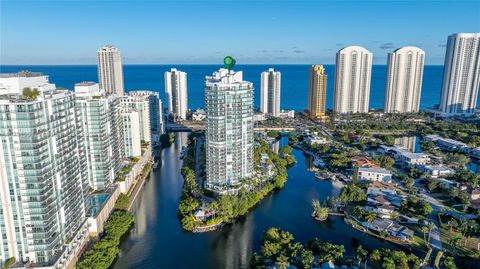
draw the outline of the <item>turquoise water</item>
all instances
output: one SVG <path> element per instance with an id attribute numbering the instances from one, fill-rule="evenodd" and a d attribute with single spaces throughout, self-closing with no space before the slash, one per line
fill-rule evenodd
<path id="1" fill-rule="evenodd" d="M 189 108 L 193 109 L 204 106 L 204 78 L 222 66 L 216 65 L 124 65 L 124 79 L 126 91 L 148 89 L 160 92 L 162 98 L 164 98 L 164 72 L 174 67 L 186 72 L 188 76 L 188 86 Z M 237 65 L 234 70 L 243 70 L 245 79 L 254 83 L 255 91 L 255 106 L 259 107 L 260 93 L 260 73 L 272 66 L 282 72 L 281 91 L 281 107 L 285 109 L 293 109 L 302 112 L 307 106 L 307 92 L 309 71 L 310 65 Z M 76 66 L 0 66 L 0 72 L 16 72 L 22 70 L 28 70 L 42 72 L 50 76 L 50 81 L 60 87 L 72 89 L 75 83 L 85 81 L 98 81 L 96 65 L 82 65 Z M 439 103 L 443 72 L 443 66 L 425 66 L 421 99 L 421 109 L 432 107 L 435 104 Z M 370 108 L 383 108 L 383 102 L 387 70 L 385 65 L 373 65 L 372 70 Z M 325 65 L 328 77 L 327 90 L 327 108 L 332 108 L 335 65 Z"/>

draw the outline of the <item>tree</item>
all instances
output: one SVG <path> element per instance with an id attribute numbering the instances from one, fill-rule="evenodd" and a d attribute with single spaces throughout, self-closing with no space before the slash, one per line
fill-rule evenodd
<path id="1" fill-rule="evenodd" d="M 429 222 L 427 225 L 428 231 L 428 242 L 430 242 L 431 234 L 432 230 L 436 228 L 436 226 L 433 222 Z"/>
<path id="2" fill-rule="evenodd" d="M 460 243 L 462 239 L 463 238 L 456 236 L 458 237 L 454 237 L 449 240 L 449 242 L 454 249 L 454 252 L 457 253 L 457 250 L 460 245 Z"/>
<path id="3" fill-rule="evenodd" d="M 454 261 L 454 258 L 450 256 L 446 256 L 443 260 L 442 264 L 442 268 L 447 269 L 457 269 L 457 267 Z"/>
<path id="4" fill-rule="evenodd" d="M 458 222 L 453 218 L 451 218 L 447 223 L 448 228 L 449 226 L 450 231 L 452 231 L 456 228 L 458 227 Z"/>
<path id="5" fill-rule="evenodd" d="M 314 255 L 318 255 L 319 262 L 324 263 L 322 262 L 335 261 L 340 260 L 343 256 L 345 249 L 343 245 L 337 245 L 325 242 L 320 241 L 318 238 L 314 238 L 316 239 L 310 240 L 307 244 L 307 248 L 311 250 L 313 250 L 312 251 Z"/>
<path id="6" fill-rule="evenodd" d="M 358 266 L 360 269 L 360 267 L 361 262 L 364 258 L 366 263 L 368 252 L 361 246 L 359 246 L 359 247 L 355 249 L 356 257 L 358 262 Z M 365 267 L 366 269 L 366 265 L 365 263 Z"/>
<path id="7" fill-rule="evenodd" d="M 411 190 L 413 187 L 415 182 L 413 178 L 409 177 L 408 176 L 405 180 L 405 184 L 408 189 Z"/>
<path id="8" fill-rule="evenodd" d="M 294 240 L 293 235 L 288 232 L 282 230 L 278 228 L 269 228 L 263 235 L 261 241 L 261 253 L 266 257 L 271 258 L 278 257 L 283 249 Z"/>
<path id="9" fill-rule="evenodd" d="M 444 156 L 444 162 L 450 165 L 453 165 L 461 168 L 466 166 L 469 162 L 470 161 L 468 157 L 462 154 L 456 153 L 446 153 Z"/>
<path id="10" fill-rule="evenodd" d="M 426 216 L 430 214 L 433 210 L 432 206 L 427 202 L 423 201 L 419 201 L 421 202 L 417 203 L 417 213 L 423 216 Z"/>
<path id="11" fill-rule="evenodd" d="M 281 135 L 279 132 L 275 131 L 268 131 L 267 133 L 267 137 L 278 139 L 282 136 Z"/>
<path id="12" fill-rule="evenodd" d="M 429 231 L 427 226 L 422 226 L 421 229 L 422 233 L 423 233 L 425 245 L 428 247 L 428 244 L 426 235 Z"/>
<path id="13" fill-rule="evenodd" d="M 35 88 L 33 90 L 30 88 L 26 87 L 25 89 L 24 87 L 22 94 L 25 98 L 32 99 L 36 99 L 40 94 L 39 90 Z"/>
<path id="14" fill-rule="evenodd" d="M 367 200 L 367 198 L 366 194 L 363 189 L 359 187 L 355 184 L 349 184 L 341 190 L 341 192 L 339 196 L 339 200 L 343 202 L 362 202 Z"/>
<path id="15" fill-rule="evenodd" d="M 282 156 L 286 155 L 291 154 L 292 149 L 293 148 L 288 145 L 284 145 L 286 146 L 281 147 L 279 151 L 279 152 Z"/>
<path id="16" fill-rule="evenodd" d="M 314 210 L 313 214 L 315 218 L 316 219 L 322 221 L 328 218 L 328 208 L 326 207 L 322 207 L 318 199 L 312 199 L 312 205 Z"/>
<path id="17" fill-rule="evenodd" d="M 303 268 L 307 269 L 311 268 L 312 265 L 314 261 L 314 256 L 312 251 L 310 250 L 303 249 L 301 253 L 301 263 L 303 267 Z"/>
<path id="18" fill-rule="evenodd" d="M 383 156 L 381 157 L 380 158 L 380 166 L 387 169 L 391 169 L 395 162 L 396 161 L 392 158 L 387 156 Z"/>
<path id="19" fill-rule="evenodd" d="M 183 228 L 188 231 L 193 231 L 193 230 L 195 226 L 195 222 L 193 214 L 189 214 L 184 217 L 183 217 L 181 221 L 182 225 Z"/>
<path id="20" fill-rule="evenodd" d="M 290 265 L 288 257 L 287 257 L 282 254 L 277 258 L 276 262 L 276 266 L 277 265 L 279 269 L 285 269 Z"/>
<path id="21" fill-rule="evenodd" d="M 115 202 L 114 208 L 118 210 L 128 210 L 130 204 L 130 200 L 129 196 L 123 193 L 121 193 L 117 199 L 116 204 Z"/>
<path id="22" fill-rule="evenodd" d="M 369 210 L 366 214 L 365 219 L 369 222 L 371 223 L 372 222 L 376 219 L 378 218 L 378 214 L 374 212 L 370 211 Z"/>

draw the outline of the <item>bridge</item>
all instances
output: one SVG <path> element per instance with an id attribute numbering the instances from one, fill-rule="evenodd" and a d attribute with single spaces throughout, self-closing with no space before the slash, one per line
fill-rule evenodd
<path id="1" fill-rule="evenodd" d="M 184 132 L 199 131 L 203 131 L 205 130 L 205 126 L 204 122 L 183 121 L 185 122 L 171 123 L 173 122 L 167 123 L 165 127 L 167 131 L 172 132 Z M 291 127 L 282 127 L 266 126 L 264 127 L 256 127 L 254 128 L 254 132 L 266 132 L 271 131 L 286 132 L 295 131 L 295 128 Z"/>

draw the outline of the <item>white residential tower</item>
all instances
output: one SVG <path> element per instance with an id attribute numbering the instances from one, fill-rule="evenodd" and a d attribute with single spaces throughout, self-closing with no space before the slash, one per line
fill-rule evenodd
<path id="1" fill-rule="evenodd" d="M 253 151 L 254 147 L 253 128 L 253 84 L 247 81 L 243 81 L 243 76 L 242 71 L 231 71 L 223 68 L 206 77 L 205 99 L 206 107 L 206 166 L 207 176 L 206 187 L 211 190 L 220 193 L 235 193 L 241 184 L 241 180 L 252 175 L 253 169 Z"/>
<path id="2" fill-rule="evenodd" d="M 342 49 L 337 52 L 336 59 L 334 95 L 334 112 L 339 113 L 367 113 L 369 105 L 370 86 L 372 61 L 373 54 L 363 47 L 355 46 L 351 46 Z"/>
<path id="3" fill-rule="evenodd" d="M 480 79 L 480 33 L 456 33 L 448 37 L 445 60 L 442 91 L 439 110 L 443 115 L 467 114 L 473 114 L 476 108 Z"/>
<path id="4" fill-rule="evenodd" d="M 274 71 L 273 67 L 268 69 L 268 71 L 261 72 L 261 83 L 260 106 L 260 111 L 263 113 L 273 117 L 280 117 L 280 101 L 281 79 L 281 73 L 278 71 Z"/>
<path id="5" fill-rule="evenodd" d="M 171 71 L 168 71 L 164 73 L 165 82 L 166 100 L 167 98 L 169 114 L 176 120 L 186 120 L 187 113 L 188 107 L 187 82 L 187 73 L 178 70 L 172 67 Z"/>
<path id="6" fill-rule="evenodd" d="M 407 46 L 409 47 L 403 47 L 396 50 L 388 55 L 388 69 L 386 86 L 384 104 L 384 111 L 387 113 L 402 113 L 417 112 L 419 111 L 425 56 L 425 52 L 417 47 Z"/>

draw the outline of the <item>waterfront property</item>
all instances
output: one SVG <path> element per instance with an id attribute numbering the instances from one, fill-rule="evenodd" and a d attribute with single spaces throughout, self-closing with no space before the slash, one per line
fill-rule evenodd
<path id="1" fill-rule="evenodd" d="M 117 199 L 120 194 L 120 187 L 117 185 L 113 185 L 101 193 L 93 194 L 91 195 L 89 200 L 91 208 L 89 214 L 87 215 L 88 231 L 90 237 L 98 238 L 104 229 L 104 225 L 110 216 L 114 208 L 115 203 Z"/>
<path id="2" fill-rule="evenodd" d="M 97 60 L 98 78 L 100 86 L 100 89 L 104 90 L 108 93 L 112 93 L 118 96 L 122 96 L 124 93 L 123 68 L 122 64 L 122 60 L 120 52 L 117 48 L 111 45 L 108 45 L 101 48 L 97 51 Z"/>
<path id="3" fill-rule="evenodd" d="M 275 71 L 273 68 L 269 68 L 267 71 L 261 73 L 260 109 L 263 114 L 274 117 L 280 117 L 280 107 L 281 85 L 281 74 L 279 71 Z"/>
<path id="4" fill-rule="evenodd" d="M 413 231 L 393 221 L 385 219 L 376 219 L 370 223 L 371 222 L 366 222 L 362 223 L 363 226 L 378 232 L 385 232 L 395 239 L 406 242 L 408 242 L 412 239 L 414 235 Z"/>
<path id="5" fill-rule="evenodd" d="M 464 143 L 463 142 L 448 138 L 444 138 L 440 136 L 436 135 L 428 135 L 423 138 L 427 142 L 434 142 L 440 149 L 448 151 L 463 151 L 468 148 L 468 145 Z"/>
<path id="6" fill-rule="evenodd" d="M 122 118 L 120 112 L 120 103 L 116 95 L 107 93 L 96 83 L 90 82 L 84 82 L 75 84 L 75 94 L 76 104 L 75 109 L 80 117 L 78 120 L 82 125 L 84 135 L 80 137 L 82 144 L 86 163 L 85 166 L 88 170 L 87 176 L 89 185 L 94 190 L 103 190 L 113 183 L 122 165 L 122 161 L 124 157 L 123 124 Z"/>
<path id="7" fill-rule="evenodd" d="M 84 197 L 88 191 L 88 181 L 85 168 L 80 162 L 79 152 L 83 152 L 78 138 L 83 136 L 82 127 L 79 123 L 75 109 L 75 97 L 72 92 L 56 88 L 54 84 L 49 83 L 48 77 L 40 73 L 21 72 L 0 75 L 0 170 L 1 200 L 0 229 L 2 236 L 0 240 L 0 262 L 13 257 L 16 262 L 15 267 L 35 267 L 66 268 L 85 242 L 87 205 Z"/>
<path id="8" fill-rule="evenodd" d="M 170 117 L 175 120 L 186 120 L 187 118 L 188 105 L 187 84 L 187 73 L 176 69 L 177 68 L 172 68 L 171 70 L 164 73 L 165 85 L 165 93 L 167 101 L 168 107 L 168 112 Z"/>
<path id="9" fill-rule="evenodd" d="M 121 192 L 127 194 L 131 190 L 132 186 L 136 184 L 138 178 L 143 172 L 146 166 L 149 165 L 152 160 L 152 148 L 150 144 L 147 144 L 142 147 L 142 154 L 140 157 L 131 159 L 130 161 L 124 161 L 124 167 L 120 171 L 117 180 Z"/>
<path id="10" fill-rule="evenodd" d="M 241 180 L 252 175 L 253 171 L 253 84 L 243 80 L 243 75 L 242 71 L 227 70 L 222 68 L 206 78 L 205 93 L 206 110 L 207 114 L 206 119 L 206 187 L 210 190 L 219 193 L 225 194 L 238 192 L 240 186 Z"/>
<path id="11" fill-rule="evenodd" d="M 450 175 L 454 173 L 454 170 L 444 165 L 422 165 L 418 167 L 420 172 L 428 174 L 431 178 L 435 178 L 444 177 L 448 175 Z"/>
<path id="12" fill-rule="evenodd" d="M 357 46 L 349 46 L 338 51 L 336 57 L 335 79 L 334 102 L 334 112 L 342 114 L 345 113 L 368 113 L 369 109 L 371 74 L 372 62 L 373 54 L 365 48 Z"/>
<path id="13" fill-rule="evenodd" d="M 391 147 L 383 145 L 380 145 L 378 151 L 382 154 L 389 156 L 395 159 L 396 164 L 405 167 L 410 167 L 414 166 L 425 165 L 429 163 L 430 159 L 428 155 L 423 153 L 417 153 L 411 152 L 406 149 L 402 147 L 396 146 Z"/>
<path id="14" fill-rule="evenodd" d="M 358 170 L 358 180 L 373 181 L 379 181 L 388 183 L 392 181 L 392 173 L 386 169 L 382 168 L 364 167 L 359 167 Z"/>

